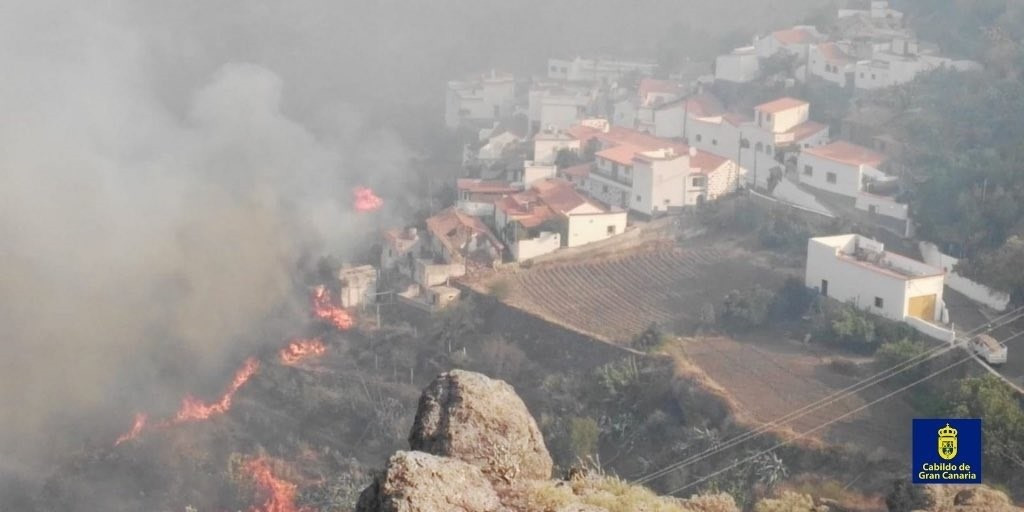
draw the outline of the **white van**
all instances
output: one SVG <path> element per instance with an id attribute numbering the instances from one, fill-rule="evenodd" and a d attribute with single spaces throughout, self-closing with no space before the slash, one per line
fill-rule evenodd
<path id="1" fill-rule="evenodd" d="M 969 341 L 969 349 L 981 356 L 984 360 L 990 364 L 1001 364 L 1007 362 L 1007 348 L 996 341 L 992 336 L 985 334 L 980 334 Z"/>

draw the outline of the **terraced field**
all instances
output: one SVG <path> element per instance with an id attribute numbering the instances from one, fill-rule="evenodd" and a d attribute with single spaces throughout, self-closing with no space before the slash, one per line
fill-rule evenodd
<path id="1" fill-rule="evenodd" d="M 685 249 L 674 247 L 651 248 L 610 257 L 586 258 L 544 265 L 502 277 L 510 283 L 507 303 L 549 320 L 606 340 L 620 343 L 627 342 L 653 322 L 665 325 L 679 325 L 694 321 L 704 303 L 718 304 L 730 290 L 755 283 L 772 284 L 782 280 L 782 275 L 762 266 L 752 265 L 743 252 L 731 247 L 711 246 L 700 248 Z"/>

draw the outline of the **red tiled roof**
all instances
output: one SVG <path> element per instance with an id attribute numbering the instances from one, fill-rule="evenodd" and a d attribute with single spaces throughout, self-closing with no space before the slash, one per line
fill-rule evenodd
<path id="1" fill-rule="evenodd" d="M 401 253 L 407 252 L 416 242 L 417 238 L 409 236 L 408 230 L 396 228 L 392 228 L 384 232 L 384 237 L 388 244 L 397 250 Z"/>
<path id="2" fill-rule="evenodd" d="M 589 176 L 590 171 L 592 166 L 591 162 L 568 167 L 567 167 L 558 172 L 568 176 L 584 178 Z"/>
<path id="3" fill-rule="evenodd" d="M 827 159 L 851 165 L 868 165 L 874 167 L 879 166 L 887 158 L 881 154 L 862 146 L 843 141 L 836 141 L 820 147 L 807 148 L 802 151 L 805 153 Z"/>
<path id="4" fill-rule="evenodd" d="M 681 92 L 681 86 L 677 83 L 669 81 L 650 78 L 642 78 L 638 87 L 638 94 L 640 98 L 644 98 L 649 94 L 654 93 L 673 94 Z"/>
<path id="5" fill-rule="evenodd" d="M 629 144 L 622 144 L 613 146 L 607 149 L 597 152 L 595 156 L 614 162 L 625 165 L 631 165 L 634 157 L 638 153 L 645 149 Z"/>
<path id="6" fill-rule="evenodd" d="M 520 190 L 507 181 L 495 180 L 488 180 L 464 178 L 457 180 L 457 189 L 460 191 L 466 191 L 472 193 L 493 194 L 514 193 Z"/>
<path id="7" fill-rule="evenodd" d="M 594 206 L 588 199 L 575 190 L 574 186 L 570 182 L 560 179 L 555 179 L 549 178 L 534 183 L 533 188 L 537 193 L 538 197 L 550 208 L 554 211 L 562 214 L 566 214 L 571 211 L 584 204 L 590 204 Z"/>
<path id="8" fill-rule="evenodd" d="M 816 40 L 816 37 L 813 33 L 806 29 L 800 28 L 792 28 L 773 32 L 772 35 L 775 39 L 784 44 L 800 44 L 812 42 Z"/>
<path id="9" fill-rule="evenodd" d="M 818 52 L 827 60 L 831 62 L 846 63 L 852 62 L 853 58 L 848 55 L 844 52 L 833 42 L 828 42 L 817 45 Z"/>
<path id="10" fill-rule="evenodd" d="M 453 206 L 442 211 L 426 220 L 427 230 L 441 243 L 447 247 L 452 254 L 461 254 L 461 248 L 468 242 L 471 235 L 482 235 L 488 238 L 493 245 L 498 248 L 503 248 L 501 243 L 481 220 L 465 213 Z"/>
<path id="11" fill-rule="evenodd" d="M 768 113 L 774 113 L 799 107 L 808 105 L 808 102 L 790 97 L 784 97 L 758 105 L 754 108 L 757 110 Z"/>
<path id="12" fill-rule="evenodd" d="M 793 134 L 793 140 L 796 142 L 800 141 L 817 134 L 824 130 L 828 130 L 828 126 L 824 124 L 812 121 L 807 121 L 792 128 L 787 132 Z"/>
<path id="13" fill-rule="evenodd" d="M 733 113 L 727 113 L 722 116 L 723 120 L 733 125 L 734 126 L 738 126 L 744 123 L 752 121 L 744 115 Z"/>
<path id="14" fill-rule="evenodd" d="M 728 161 L 728 159 L 705 151 L 697 150 L 695 156 L 691 156 L 690 161 L 690 165 L 692 169 L 698 169 L 703 173 L 708 173 L 717 169 L 723 164 Z"/>

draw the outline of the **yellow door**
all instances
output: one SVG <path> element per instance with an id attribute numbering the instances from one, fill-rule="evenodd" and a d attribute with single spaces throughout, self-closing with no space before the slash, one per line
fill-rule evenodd
<path id="1" fill-rule="evenodd" d="M 930 322 L 934 321 L 935 316 L 936 294 L 913 297 L 909 298 L 908 311 L 909 316 L 917 317 Z"/>

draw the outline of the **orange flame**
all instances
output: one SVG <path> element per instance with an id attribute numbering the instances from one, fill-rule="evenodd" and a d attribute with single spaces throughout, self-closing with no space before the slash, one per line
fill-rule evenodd
<path id="1" fill-rule="evenodd" d="M 182 405 L 172 423 L 180 423 L 192 421 L 206 420 L 213 415 L 225 413 L 231 406 L 234 394 L 255 374 L 259 367 L 259 360 L 250 357 L 236 373 L 231 385 L 219 401 L 209 404 L 204 403 L 189 394 L 183 400 Z"/>
<path id="2" fill-rule="evenodd" d="M 189 394 L 185 397 L 180 408 L 173 419 L 165 420 L 152 424 L 148 424 L 148 417 L 142 413 L 137 413 L 132 429 L 118 438 L 115 443 L 116 446 L 126 441 L 137 438 L 144 430 L 163 428 L 182 423 L 209 419 L 213 415 L 225 413 L 230 409 L 234 395 L 259 369 L 259 360 L 250 357 L 236 373 L 232 382 L 228 389 L 217 402 L 207 404 Z"/>
<path id="3" fill-rule="evenodd" d="M 273 474 L 268 461 L 263 458 L 255 458 L 246 463 L 244 467 L 255 482 L 259 492 L 265 496 L 265 500 L 262 506 L 250 508 L 250 512 L 308 512 L 308 508 L 296 506 L 294 502 L 297 491 L 297 485 L 277 478 Z"/>
<path id="4" fill-rule="evenodd" d="M 286 347 L 279 351 L 280 358 L 283 364 L 288 365 L 293 365 L 307 357 L 319 356 L 325 353 L 327 347 L 318 339 L 312 339 L 308 340 L 297 340 L 293 341 Z"/>
<path id="5" fill-rule="evenodd" d="M 136 439 L 141 433 L 146 426 L 148 418 L 145 413 L 136 413 L 134 423 L 132 429 L 128 432 L 120 436 L 115 443 L 115 447 L 126 441 Z"/>
<path id="6" fill-rule="evenodd" d="M 351 328 L 353 324 L 352 318 L 344 309 L 334 306 L 331 301 L 330 295 L 325 286 L 319 285 L 314 290 L 312 299 L 314 316 L 321 320 L 329 323 L 340 330 L 346 330 Z"/>
<path id="7" fill-rule="evenodd" d="M 383 205 L 383 200 L 375 194 L 373 190 L 367 187 L 360 186 L 353 189 L 355 208 L 357 212 L 363 213 L 375 211 Z"/>

